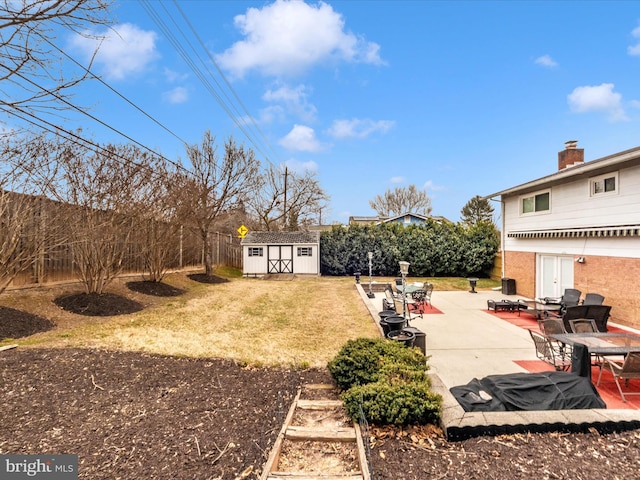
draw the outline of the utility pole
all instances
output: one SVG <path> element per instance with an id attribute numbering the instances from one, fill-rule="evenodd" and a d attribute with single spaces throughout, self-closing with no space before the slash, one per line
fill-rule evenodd
<path id="1" fill-rule="evenodd" d="M 287 228 L 287 183 L 288 171 L 288 167 L 285 166 L 284 181 L 284 204 L 283 208 L 284 224 L 284 229 L 286 232 Z"/>

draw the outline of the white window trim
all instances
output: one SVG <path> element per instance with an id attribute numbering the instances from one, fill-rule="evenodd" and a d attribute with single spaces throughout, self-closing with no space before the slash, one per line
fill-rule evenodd
<path id="1" fill-rule="evenodd" d="M 550 214 L 552 206 L 551 189 L 542 190 L 534 192 L 520 196 L 518 200 L 518 211 L 520 216 L 526 216 L 539 215 Z M 547 210 L 527 212 L 525 213 L 523 210 L 523 203 L 524 199 L 535 197 L 544 193 L 548 193 L 549 197 L 549 209 Z"/>
<path id="2" fill-rule="evenodd" d="M 611 172 L 595 177 L 591 177 L 588 184 L 589 192 L 589 197 L 594 198 L 599 198 L 604 196 L 608 196 L 617 195 L 619 191 L 619 177 L 618 172 Z M 615 188 L 614 191 L 594 193 L 594 184 L 599 181 L 603 181 L 606 179 L 611 177 L 615 178 Z"/>

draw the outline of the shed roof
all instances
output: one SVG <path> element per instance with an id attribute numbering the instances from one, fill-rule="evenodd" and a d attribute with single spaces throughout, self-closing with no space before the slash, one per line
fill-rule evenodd
<path id="1" fill-rule="evenodd" d="M 280 245 L 285 244 L 304 244 L 319 243 L 320 231 L 306 231 L 284 232 L 274 232 L 268 231 L 266 232 L 249 232 L 241 242 L 241 244 L 276 244 Z"/>

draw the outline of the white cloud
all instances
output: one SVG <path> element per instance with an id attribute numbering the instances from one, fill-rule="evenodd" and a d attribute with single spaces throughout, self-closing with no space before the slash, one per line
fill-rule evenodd
<path id="1" fill-rule="evenodd" d="M 535 64 L 543 66 L 552 68 L 557 66 L 558 65 L 556 61 L 552 59 L 552 57 L 548 55 L 544 55 L 537 58 L 536 57 Z"/>
<path id="2" fill-rule="evenodd" d="M 178 104 L 186 102 L 189 98 L 187 89 L 183 87 L 176 87 L 169 91 L 163 93 L 162 95 L 163 101 L 174 104 Z"/>
<path id="3" fill-rule="evenodd" d="M 74 35 L 71 40 L 71 46 L 82 53 L 88 62 L 98 47 L 99 49 L 94 62 L 108 79 L 115 80 L 120 80 L 143 71 L 156 59 L 160 56 L 156 49 L 157 34 L 152 31 L 145 31 L 132 24 L 125 23 L 113 27 L 105 32 L 88 32 L 88 36 Z"/>
<path id="4" fill-rule="evenodd" d="M 578 113 L 593 112 L 602 112 L 607 114 L 610 121 L 617 121 L 626 120 L 627 118 L 621 103 L 622 95 L 613 91 L 615 84 L 608 83 L 604 83 L 598 86 L 583 86 L 575 88 L 572 93 L 568 95 L 567 99 L 571 110 Z"/>
<path id="5" fill-rule="evenodd" d="M 279 141 L 278 143 L 289 150 L 299 151 L 316 152 L 323 150 L 323 145 L 318 140 L 313 129 L 307 126 L 299 125 L 296 124 L 288 134 Z"/>
<path id="6" fill-rule="evenodd" d="M 433 183 L 433 181 L 429 180 L 423 184 L 423 189 L 428 192 L 433 191 L 445 191 L 446 187 L 439 185 Z"/>
<path id="7" fill-rule="evenodd" d="M 312 161 L 302 162 L 298 160 L 294 159 L 290 159 L 285 162 L 285 164 L 289 170 L 302 175 L 308 172 L 314 172 L 318 170 L 318 166 L 316 162 Z"/>
<path id="8" fill-rule="evenodd" d="M 630 106 L 634 108 L 640 108 L 640 101 L 636 100 L 633 100 L 629 102 Z"/>
<path id="9" fill-rule="evenodd" d="M 288 112 L 299 117 L 301 119 L 308 122 L 313 121 L 316 116 L 317 110 L 315 106 L 307 101 L 307 87 L 300 85 L 294 88 L 284 85 L 272 90 L 267 90 L 263 96 L 263 100 L 270 102 L 275 102 L 284 104 Z"/>
<path id="10" fill-rule="evenodd" d="M 188 74 L 181 74 L 170 69 L 165 67 L 163 70 L 165 77 L 169 83 L 172 83 L 184 81 L 188 79 Z"/>
<path id="11" fill-rule="evenodd" d="M 332 126 L 328 129 L 327 133 L 335 138 L 341 139 L 348 138 L 364 138 L 376 132 L 386 133 L 395 125 L 395 121 L 389 121 L 385 120 L 375 121 L 368 119 L 353 119 L 349 120 L 337 120 L 333 122 Z"/>
<path id="12" fill-rule="evenodd" d="M 634 56 L 640 56 L 640 41 L 634 45 L 632 45 L 627 48 L 628 54 Z M 640 38 L 640 26 L 638 26 L 631 33 L 634 38 Z"/>
<path id="13" fill-rule="evenodd" d="M 405 177 L 399 176 L 395 176 L 397 177 L 392 177 L 390 180 L 391 183 L 396 184 L 404 183 L 405 181 Z"/>
<path id="14" fill-rule="evenodd" d="M 359 62 L 380 65 L 384 64 L 379 55 L 379 45 L 371 42 L 366 42 L 363 38 L 345 30 L 345 23 L 341 15 L 333 10 L 331 6 L 321 1 L 314 6 L 299 0 L 277 0 L 261 9 L 249 8 L 244 15 L 239 15 L 234 18 L 235 26 L 246 37 L 215 57 L 220 65 L 237 77 L 242 77 L 251 70 L 256 70 L 266 75 L 274 76 L 299 74 L 319 63 L 333 61 Z"/>

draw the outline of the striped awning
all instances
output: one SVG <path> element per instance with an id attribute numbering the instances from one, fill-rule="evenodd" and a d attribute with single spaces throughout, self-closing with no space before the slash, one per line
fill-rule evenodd
<path id="1" fill-rule="evenodd" d="M 526 239 L 543 238 L 572 238 L 617 237 L 635 237 L 640 236 L 640 225 L 635 225 L 631 226 L 618 226 L 604 227 L 582 228 L 556 229 L 528 231 L 514 231 L 506 233 L 508 238 L 522 238 Z"/>

